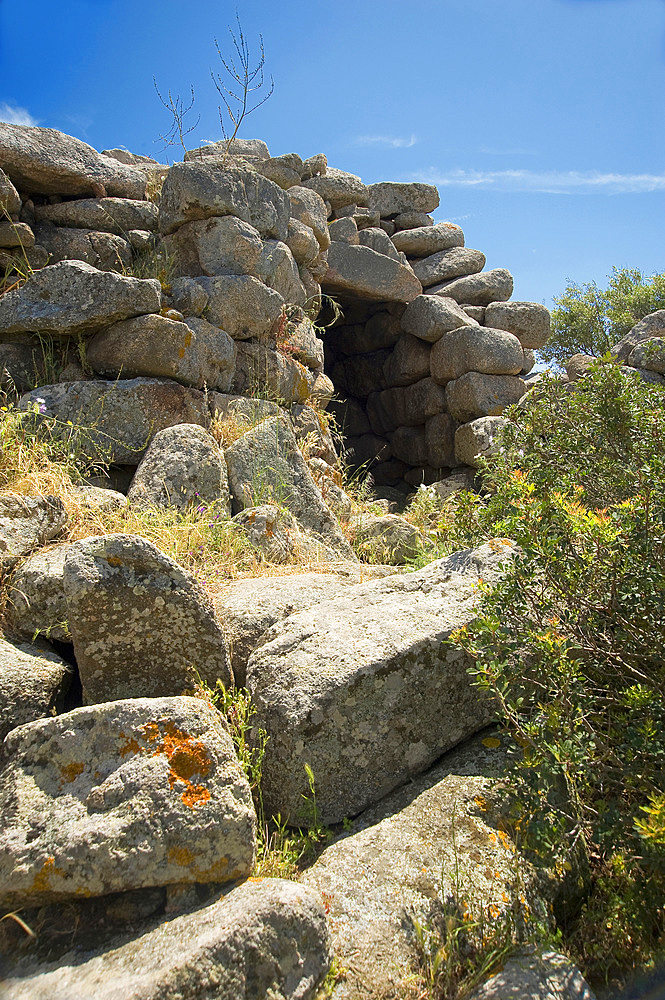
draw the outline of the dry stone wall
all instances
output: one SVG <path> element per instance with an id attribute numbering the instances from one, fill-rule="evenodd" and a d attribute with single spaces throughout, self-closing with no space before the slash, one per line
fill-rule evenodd
<path id="1" fill-rule="evenodd" d="M 466 425 L 499 413 L 525 393 L 524 377 L 549 333 L 548 311 L 535 303 L 510 302 L 514 280 L 505 268 L 485 269 L 485 254 L 465 246 L 463 230 L 451 222 L 433 222 L 440 196 L 431 184 L 385 182 L 367 185 L 355 175 L 328 166 L 323 153 L 304 160 L 294 153 L 273 157 L 261 140 L 236 140 L 230 150 L 222 142 L 191 151 L 171 168 L 121 150 L 100 152 L 55 130 L 0 124 L 0 263 L 6 271 L 0 301 L 0 360 L 5 382 L 24 392 L 51 369 L 53 382 L 24 399 L 25 406 L 43 405 L 54 416 L 95 425 L 95 411 L 109 413 L 109 396 L 125 401 L 96 437 L 100 456 L 135 468 L 155 431 L 183 422 L 206 424 L 227 395 L 266 397 L 287 406 L 309 404 L 334 410 L 352 466 L 367 465 L 377 483 L 407 488 L 449 477 L 451 469 L 474 462 L 487 440 Z M 324 335 L 317 324 L 323 293 L 338 300 L 344 313 Z"/>

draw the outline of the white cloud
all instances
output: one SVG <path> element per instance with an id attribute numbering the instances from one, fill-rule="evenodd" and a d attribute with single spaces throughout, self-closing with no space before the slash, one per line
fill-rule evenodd
<path id="1" fill-rule="evenodd" d="M 409 148 L 415 145 L 418 141 L 416 135 L 412 134 L 408 137 L 395 137 L 379 135 L 367 135 L 359 136 L 354 140 L 354 144 L 359 145 L 384 145 L 396 148 Z"/>
<path id="2" fill-rule="evenodd" d="M 20 125 L 34 126 L 38 125 L 38 121 L 24 108 L 10 105 L 3 101 L 0 105 L 0 121 Z"/>
<path id="3" fill-rule="evenodd" d="M 625 174 L 594 171 L 543 171 L 513 170 L 491 171 L 456 169 L 444 173 L 432 168 L 413 176 L 413 180 L 424 181 L 442 187 L 470 187 L 506 192 L 522 192 L 564 194 L 589 193 L 617 194 L 624 193 L 646 193 L 665 190 L 665 174 Z"/>

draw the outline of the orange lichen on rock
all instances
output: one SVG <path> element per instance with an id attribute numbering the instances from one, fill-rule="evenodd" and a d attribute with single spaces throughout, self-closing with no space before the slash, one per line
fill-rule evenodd
<path id="1" fill-rule="evenodd" d="M 81 762 L 73 762 L 60 768 L 64 781 L 71 784 L 83 771 L 85 765 Z"/>
<path id="2" fill-rule="evenodd" d="M 54 875 L 66 876 L 66 872 L 62 869 L 55 866 L 55 858 L 52 856 L 48 856 L 44 862 L 40 871 L 35 874 L 31 889 L 31 893 L 47 893 L 51 891 L 50 879 Z"/>
<path id="3" fill-rule="evenodd" d="M 182 794 L 182 800 L 190 808 L 204 803 L 211 798 L 209 788 L 193 780 L 207 777 L 212 769 L 213 763 L 203 742 L 195 739 L 172 723 L 167 721 L 162 730 L 157 722 L 146 723 L 142 728 L 147 747 L 142 747 L 135 738 L 127 738 L 120 750 L 120 754 L 149 752 L 150 756 L 165 755 L 169 765 L 169 784 L 172 789 L 178 783 L 184 784 L 185 788 Z"/>

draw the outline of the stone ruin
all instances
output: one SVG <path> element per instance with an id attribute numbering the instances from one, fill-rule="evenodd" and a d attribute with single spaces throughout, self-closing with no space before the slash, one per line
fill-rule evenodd
<path id="1" fill-rule="evenodd" d="M 271 157 L 264 141 L 236 139 L 230 151 L 223 142 L 193 150 L 170 168 L 123 150 L 97 151 L 55 130 L 0 124 L 0 262 L 6 273 L 0 305 L 0 362 L 6 382 L 25 394 L 21 406 L 43 405 L 51 415 L 95 427 L 100 456 L 123 468 L 125 490 L 152 433 L 181 422 L 206 424 L 215 413 L 225 413 L 237 395 L 277 400 L 310 428 L 318 423 L 309 404 L 334 413 L 348 465 L 370 472 L 376 484 L 408 491 L 467 470 L 468 483 L 478 454 L 487 449 L 487 416 L 497 416 L 526 392 L 525 378 L 549 333 L 549 313 L 539 303 L 511 302 L 513 276 L 503 268 L 484 271 L 485 254 L 465 247 L 463 230 L 452 222 L 432 222 L 440 197 L 432 184 L 387 182 L 365 185 L 358 176 L 329 167 L 323 153 L 303 160 L 296 153 Z M 318 456 L 335 463 L 329 439 Z M 34 380 L 49 381 L 47 368 L 53 381 L 30 394 Z M 327 296 L 339 303 L 341 316 L 331 311 Z"/>

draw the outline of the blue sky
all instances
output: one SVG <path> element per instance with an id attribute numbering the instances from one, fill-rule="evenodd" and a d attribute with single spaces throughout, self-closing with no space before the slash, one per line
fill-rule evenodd
<path id="1" fill-rule="evenodd" d="M 467 244 L 486 253 L 488 267 L 507 266 L 515 276 L 515 298 L 545 302 L 563 291 L 567 280 L 604 282 L 613 265 L 637 267 L 647 274 L 665 271 L 665 119 L 665 0 L 311 0 L 215 2 L 207 0 L 43 0 L 0 0 L 0 117 L 61 129 L 100 149 L 117 146 L 171 160 L 181 158 L 175 148 L 163 154 L 157 138 L 170 124 L 152 86 L 186 97 L 193 85 L 200 122 L 190 144 L 219 138 L 218 96 L 210 81 L 210 68 L 221 69 L 214 47 L 215 36 L 224 54 L 231 52 L 228 30 L 238 12 L 252 53 L 258 55 L 258 35 L 263 34 L 267 70 L 275 82 L 274 96 L 242 125 L 241 136 L 265 138 L 273 155 L 295 151 L 304 157 L 323 150 L 330 164 L 361 175 L 366 183 L 384 180 L 425 180 L 438 184 L 442 198 L 436 219 L 453 219 L 465 229 Z"/>

